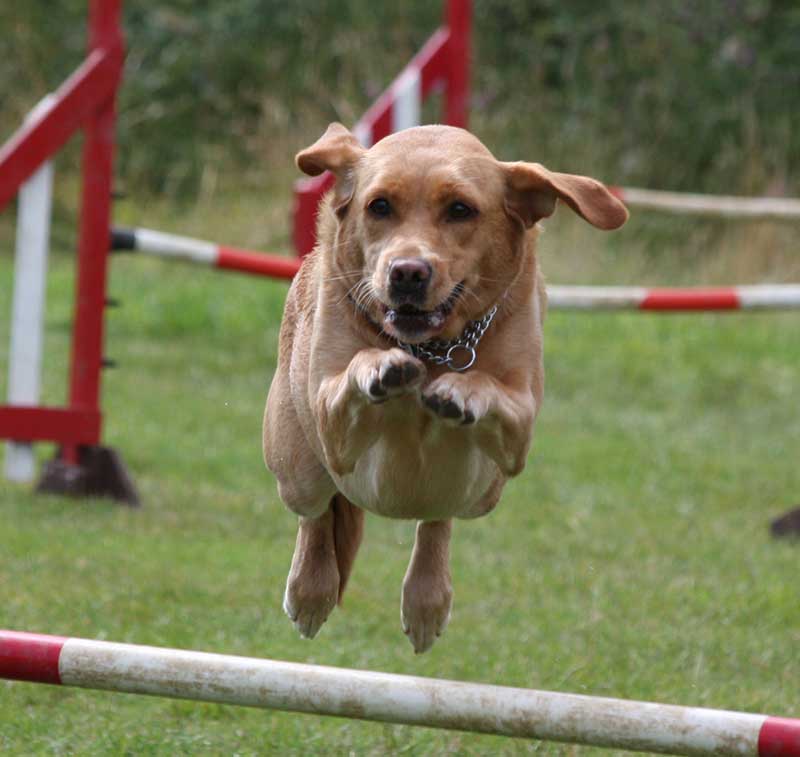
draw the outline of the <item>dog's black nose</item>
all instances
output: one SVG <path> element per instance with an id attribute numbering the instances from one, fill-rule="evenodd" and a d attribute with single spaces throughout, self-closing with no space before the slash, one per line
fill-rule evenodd
<path id="1" fill-rule="evenodd" d="M 401 258 L 393 260 L 389 268 L 389 280 L 391 293 L 396 296 L 412 298 L 421 298 L 425 293 L 432 274 L 432 268 L 430 264 L 420 258 Z"/>

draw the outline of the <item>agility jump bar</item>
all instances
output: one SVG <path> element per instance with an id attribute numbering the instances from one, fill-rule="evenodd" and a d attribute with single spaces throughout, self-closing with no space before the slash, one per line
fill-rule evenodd
<path id="1" fill-rule="evenodd" d="M 547 288 L 549 307 L 556 309 L 603 310 L 676 311 L 780 310 L 800 309 L 800 285 L 788 284 L 784 285 L 757 285 L 730 287 L 696 288 L 597 287 L 593 286 L 562 286 L 552 285 Z"/>
<path id="2" fill-rule="evenodd" d="M 205 265 L 222 269 L 276 278 L 291 279 L 299 271 L 300 259 L 267 254 L 213 243 L 196 239 L 143 228 L 128 229 L 124 228 L 113 228 L 111 234 L 111 249 L 115 251 L 132 251 Z"/>
<path id="3" fill-rule="evenodd" d="M 761 757 L 800 757 L 800 720 L 752 714 L 460 682 L 243 657 L 0 630 L 0 678 L 237 705 L 384 722 L 678 755 L 749 755 Z"/>
<path id="4" fill-rule="evenodd" d="M 756 197 L 746 197 L 670 192 L 629 187 L 610 187 L 612 192 L 629 207 L 692 215 L 738 219 L 761 220 L 800 220 L 800 199 L 790 198 Z"/>
<path id="5" fill-rule="evenodd" d="M 675 311 L 700 311 L 800 309 L 800 285 L 771 285 L 707 288 L 671 288 L 563 286 L 551 285 L 547 289 L 549 306 L 553 309 Z M 277 278 L 291 279 L 299 269 L 302 260 L 230 247 L 196 239 L 143 228 L 115 228 L 112 232 L 112 248 L 116 250 L 131 250 L 161 257 L 181 260 L 249 274 Z"/>

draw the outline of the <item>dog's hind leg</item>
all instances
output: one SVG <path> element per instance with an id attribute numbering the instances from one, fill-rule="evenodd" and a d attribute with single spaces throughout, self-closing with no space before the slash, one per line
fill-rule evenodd
<path id="1" fill-rule="evenodd" d="M 418 654 L 428 650 L 447 625 L 450 615 L 453 593 L 449 568 L 449 544 L 451 532 L 451 520 L 418 522 L 415 543 L 410 562 L 403 583 L 401 609 L 401 618 L 403 629 Z"/>
<path id="2" fill-rule="evenodd" d="M 331 500 L 328 508 L 321 516 L 314 518 L 300 517 L 296 544 L 284 597 L 283 608 L 303 637 L 313 638 L 341 598 L 352 568 L 356 553 L 360 544 L 363 531 L 363 511 L 351 503 L 338 492 Z"/>
<path id="3" fill-rule="evenodd" d="M 323 515 L 313 518 L 300 517 L 296 543 L 290 571 L 287 581 L 283 604 L 284 610 L 304 638 L 313 638 L 335 606 L 339 595 L 340 578 L 336 557 L 333 510 L 330 506 Z"/>
<path id="4" fill-rule="evenodd" d="M 355 558 L 363 536 L 364 511 L 353 504 L 340 493 L 330 502 L 334 517 L 334 540 L 337 565 L 339 573 L 338 603 L 341 604 L 342 596 L 349 578 Z"/>

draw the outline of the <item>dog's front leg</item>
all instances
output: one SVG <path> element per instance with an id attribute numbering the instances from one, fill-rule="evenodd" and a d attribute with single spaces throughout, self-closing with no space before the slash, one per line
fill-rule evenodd
<path id="1" fill-rule="evenodd" d="M 536 403 L 531 388 L 516 388 L 505 384 L 484 371 L 474 370 L 467 373 L 445 373 L 435 380 L 424 390 L 423 403 L 429 411 L 450 425 L 468 427 L 479 445 L 495 463 L 503 475 L 508 477 L 516 475 L 523 469 L 531 439 L 532 427 L 536 412 Z"/>
<path id="2" fill-rule="evenodd" d="M 328 466 L 335 474 L 342 475 L 352 472 L 357 460 L 380 431 L 380 405 L 400 395 L 415 392 L 425 378 L 425 367 L 420 361 L 397 347 L 389 350 L 365 349 L 356 353 L 343 373 L 320 380 L 317 394 L 316 413 L 318 431 Z"/>

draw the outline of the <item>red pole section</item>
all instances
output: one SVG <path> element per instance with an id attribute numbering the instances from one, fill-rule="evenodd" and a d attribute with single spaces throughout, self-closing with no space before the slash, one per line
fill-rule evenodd
<path id="1" fill-rule="evenodd" d="M 682 290 L 678 289 L 650 289 L 640 305 L 641 310 L 675 310 L 679 311 L 688 310 L 735 310 L 741 307 L 740 297 L 735 288 L 727 288 L 704 289 L 699 288 Z"/>
<path id="2" fill-rule="evenodd" d="M 300 259 L 268 255 L 224 246 L 220 246 L 218 250 L 218 256 L 216 264 L 218 268 L 236 271 L 275 278 L 292 279 L 299 269 L 302 261 Z"/>
<path id="3" fill-rule="evenodd" d="M 800 755 L 800 720 L 774 717 L 768 717 L 759 731 L 758 752 L 758 757 L 783 757 Z"/>
<path id="4" fill-rule="evenodd" d="M 116 86 L 86 123 L 82 163 L 83 186 L 78 248 L 76 295 L 70 378 L 69 404 L 72 409 L 99 410 L 103 352 L 104 312 L 106 297 L 108 242 L 110 235 L 110 200 L 112 192 Z M 120 0 L 92 0 L 90 7 L 90 26 L 89 45 L 90 51 L 103 48 L 124 48 L 120 26 Z M 77 462 L 78 454 L 75 448 L 65 447 L 64 456 L 68 462 Z"/>
<path id="5" fill-rule="evenodd" d="M 446 105 L 445 122 L 450 125 L 466 128 L 468 124 L 470 68 L 470 42 L 472 9 L 470 0 L 447 0 L 447 24 L 449 28 L 448 54 L 447 58 L 448 72 L 448 81 L 446 93 Z"/>
<path id="6" fill-rule="evenodd" d="M 63 637 L 43 635 L 30 633 L 0 630 L 0 678 L 41 683 L 61 684 L 59 669 L 59 660 L 62 649 L 67 639 Z"/>

